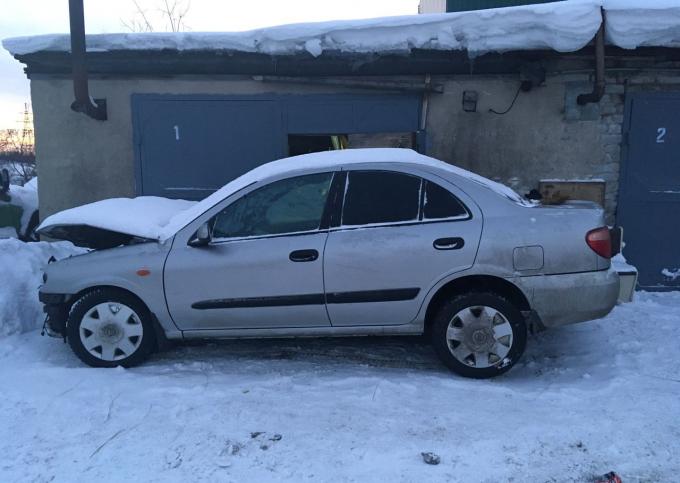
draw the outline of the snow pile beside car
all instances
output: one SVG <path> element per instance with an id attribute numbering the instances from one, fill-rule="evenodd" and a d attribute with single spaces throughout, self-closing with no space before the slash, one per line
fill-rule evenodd
<path id="1" fill-rule="evenodd" d="M 31 217 L 38 209 L 38 199 L 37 182 L 28 182 L 25 186 L 11 185 L 10 192 L 13 204 L 21 206 L 23 210 L 21 221 L 21 227 L 22 233 L 25 233 L 28 227 Z"/>
<path id="2" fill-rule="evenodd" d="M 42 271 L 51 256 L 60 259 L 72 255 L 86 252 L 68 242 L 50 243 L 43 242 L 33 243 L 27 243 L 11 238 L 0 240 L 0 310 L 0 336 L 8 335 L 31 330 L 38 328 L 44 318 L 41 305 L 38 299 L 38 289 L 42 282 Z"/>

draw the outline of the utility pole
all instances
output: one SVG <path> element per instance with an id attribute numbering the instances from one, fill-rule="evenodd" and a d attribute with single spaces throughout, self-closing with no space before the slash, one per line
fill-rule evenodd
<path id="1" fill-rule="evenodd" d="M 28 103 L 24 103 L 24 107 L 20 143 L 20 152 L 22 156 L 32 153 L 34 148 L 34 134 L 32 117 L 32 113 L 30 112 Z"/>

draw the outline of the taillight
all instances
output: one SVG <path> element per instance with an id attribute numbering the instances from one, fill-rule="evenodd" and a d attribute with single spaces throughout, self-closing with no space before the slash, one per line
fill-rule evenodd
<path id="1" fill-rule="evenodd" d="M 594 229 L 588 232 L 586 236 L 586 242 L 591 249 L 600 256 L 609 260 L 612 256 L 612 246 L 610 232 L 608 227 L 602 227 L 600 228 Z"/>

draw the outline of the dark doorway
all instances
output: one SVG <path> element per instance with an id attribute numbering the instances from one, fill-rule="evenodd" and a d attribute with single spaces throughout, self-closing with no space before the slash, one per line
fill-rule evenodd
<path id="1" fill-rule="evenodd" d="M 347 135 L 288 135 L 289 156 L 294 156 L 318 152 L 335 150 L 347 148 Z"/>

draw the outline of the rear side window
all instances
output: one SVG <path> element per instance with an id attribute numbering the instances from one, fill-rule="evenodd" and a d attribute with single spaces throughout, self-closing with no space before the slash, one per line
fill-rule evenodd
<path id="1" fill-rule="evenodd" d="M 360 225 L 411 221 L 418 219 L 422 179 L 401 173 L 382 171 L 350 171 L 348 176 L 342 218 L 342 224 L 351 226 Z"/>
<path id="2" fill-rule="evenodd" d="M 437 219 L 459 217 L 467 216 L 468 212 L 464 206 L 454 195 L 444 188 L 436 184 L 429 181 L 425 181 L 425 194 L 423 206 L 423 219 Z"/>

